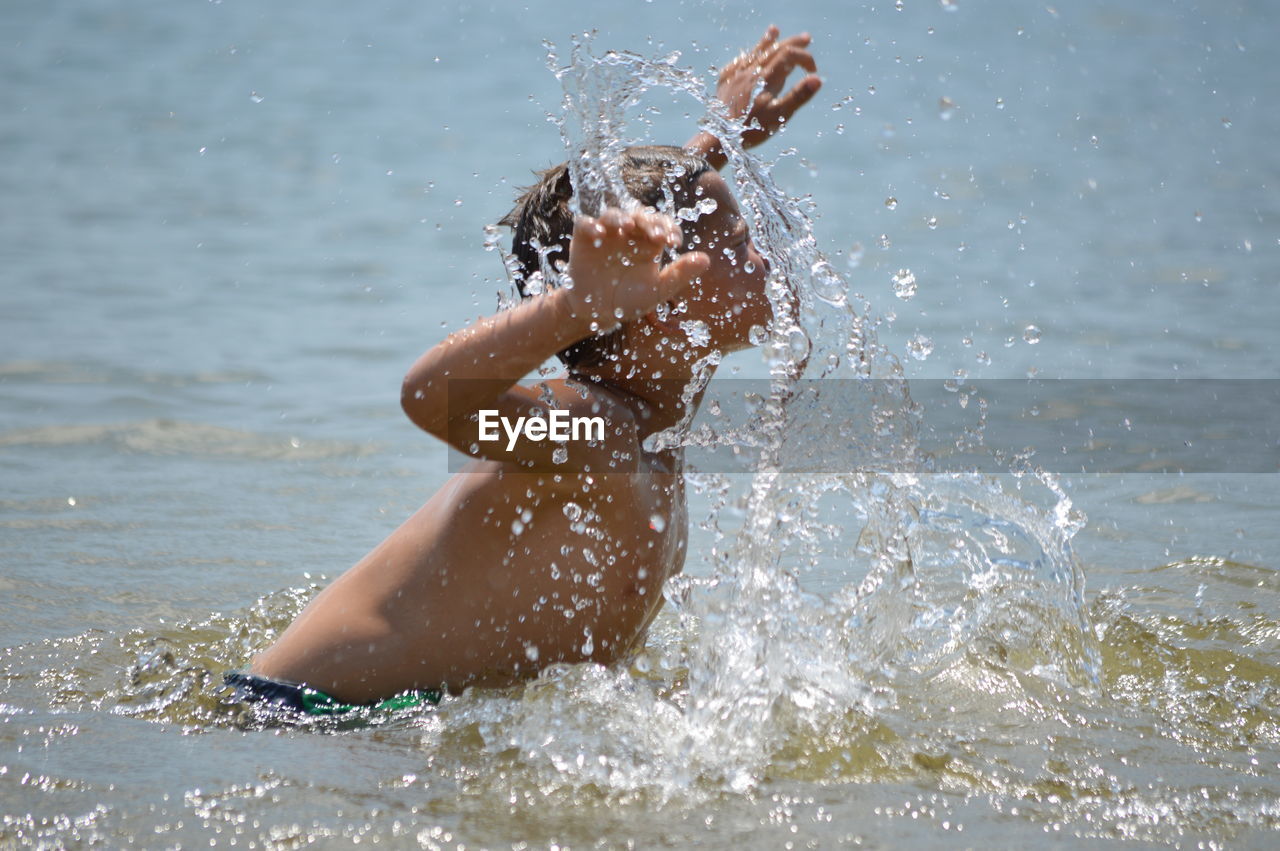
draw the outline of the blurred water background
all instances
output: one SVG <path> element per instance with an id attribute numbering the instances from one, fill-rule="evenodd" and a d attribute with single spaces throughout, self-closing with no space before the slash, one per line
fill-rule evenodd
<path id="1" fill-rule="evenodd" d="M 911 377 L 1277 378 L 1280 118 L 1270 103 L 1280 11 L 1265 2 L 1135 4 L 805 0 L 747 11 L 718 0 L 613 4 L 53 2 L 0 12 L 0 252 L 0 837 L 5 843 L 187 845 L 218 839 L 273 848 L 367 840 L 435 847 L 681 845 L 1006 844 L 1056 836 L 1268 845 L 1280 820 L 1280 539 L 1274 441 L 1253 473 L 1152 474 L 1139 464 L 1059 482 L 1088 520 L 1071 545 L 1086 578 L 1084 622 L 1100 660 L 1095 684 L 1058 676 L 1003 649 L 970 651 L 933 684 L 868 685 L 859 704 L 786 729 L 743 777 L 682 776 L 659 733 L 682 704 L 683 675 L 660 664 L 698 632 L 672 615 L 659 621 L 643 671 L 572 671 L 514 694 L 468 695 L 436 713 L 340 733 L 242 731 L 217 717 L 205 672 L 240 662 L 329 578 L 363 555 L 446 479 L 446 452 L 399 414 L 399 379 L 421 351 L 494 306 L 508 283 L 483 237 L 533 171 L 565 157 L 554 125 L 562 94 L 542 43 L 594 28 L 597 46 L 667 56 L 701 74 L 755 41 L 766 24 L 812 32 L 825 88 L 766 150 L 778 185 L 811 202 L 817 242 L 882 320 L 877 333 Z M 844 585 L 863 524 L 838 522 L 829 551 L 808 578 L 816 595 Z M 697 110 L 674 105 L 653 116 L 652 141 L 680 143 L 694 131 Z M 714 528 L 694 528 L 689 573 L 709 575 Z M 1175 425 L 1197 434 L 1228 413 L 1207 405 Z M 763 377 L 762 357 L 744 352 L 723 373 Z"/>

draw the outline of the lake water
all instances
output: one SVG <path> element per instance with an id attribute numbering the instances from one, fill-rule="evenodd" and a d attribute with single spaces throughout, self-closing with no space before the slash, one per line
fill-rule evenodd
<path id="1" fill-rule="evenodd" d="M 0 57 L 0 251 L 0 844 L 281 847 L 379 842 L 396 847 L 793 847 L 1024 844 L 1048 837 L 1272 846 L 1280 815 L 1280 537 L 1273 380 L 1280 376 L 1279 112 L 1271 106 L 1280 10 L 1265 1 L 1137 5 L 802 0 L 744 15 L 722 0 L 612 4 L 283 4 L 54 1 L 5 9 Z M 359 558 L 446 480 L 448 454 L 398 411 L 400 377 L 421 351 L 496 305 L 509 286 L 483 235 L 534 170 L 562 160 L 560 83 L 547 66 L 547 39 L 566 63 L 571 35 L 593 28 L 595 50 L 631 50 L 704 73 L 754 42 L 767 22 L 812 33 L 825 88 L 764 155 L 777 185 L 811 204 L 814 236 L 883 346 L 876 365 L 914 379 L 1110 379 L 1116 418 L 1093 391 L 1066 384 L 1045 418 L 1126 420 L 1136 453 L 1076 475 L 1047 442 L 1032 460 L 1057 475 L 863 477 L 852 455 L 834 455 L 828 479 L 796 485 L 812 506 L 743 475 L 698 480 L 688 573 L 631 670 L 567 669 L 510 692 L 469 693 L 434 710 L 344 730 L 245 730 L 218 700 L 215 677 L 266 645 L 321 585 Z M 1171 442 L 1195 444 L 1247 425 L 1258 451 L 1181 475 L 1149 462 Z M 1161 408 L 1174 379 L 1256 379 L 1260 399 Z M 680 143 L 694 131 L 699 105 L 659 94 L 650 141 Z M 762 505 L 780 528 L 824 531 L 779 544 L 774 572 L 750 572 Z M 726 362 L 720 375 L 762 379 L 767 360 L 751 351 Z"/>

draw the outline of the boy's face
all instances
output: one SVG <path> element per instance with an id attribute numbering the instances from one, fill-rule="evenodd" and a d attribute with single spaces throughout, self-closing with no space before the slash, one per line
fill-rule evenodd
<path id="1" fill-rule="evenodd" d="M 728 352 L 750 347 L 749 332 L 752 326 L 767 326 L 773 316 L 765 291 L 768 267 L 751 240 L 747 225 L 723 177 L 718 172 L 708 171 L 699 178 L 698 185 L 702 190 L 701 198 L 715 201 L 716 209 L 684 225 L 685 251 L 697 250 L 707 253 L 711 265 L 690 288 L 686 300 L 688 311 L 671 318 L 678 320 L 694 319 L 705 321 L 711 333 L 711 346 Z"/>

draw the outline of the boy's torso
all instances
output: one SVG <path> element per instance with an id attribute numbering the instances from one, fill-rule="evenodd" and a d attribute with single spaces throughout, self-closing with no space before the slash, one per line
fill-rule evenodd
<path id="1" fill-rule="evenodd" d="M 477 461 L 451 479 L 423 507 L 360 562 L 321 593 L 273 647 L 253 661 L 254 673 L 314 686 L 347 701 L 363 702 L 407 689 L 509 684 L 555 662 L 612 661 L 625 656 L 659 607 L 664 580 L 683 565 L 688 533 L 683 484 L 676 456 L 648 456 L 635 473 L 603 475 L 518 472 L 499 461 Z"/>

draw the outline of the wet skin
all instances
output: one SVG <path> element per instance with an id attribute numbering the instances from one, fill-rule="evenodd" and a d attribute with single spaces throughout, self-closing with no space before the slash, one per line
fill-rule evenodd
<path id="1" fill-rule="evenodd" d="M 251 661 L 253 674 L 307 684 L 350 702 L 367 702 L 408 689 L 507 685 L 556 662 L 615 662 L 638 646 L 662 601 L 662 584 L 684 564 L 688 532 L 680 450 L 645 453 L 643 438 L 681 420 L 680 380 L 707 351 L 744 349 L 751 326 L 767 324 L 771 313 L 764 292 L 766 269 L 723 178 L 707 171 L 697 185 L 717 208 L 680 232 L 671 219 L 654 214 L 610 212 L 577 222 L 569 260 L 576 287 L 542 296 L 451 338 L 423 356 L 405 380 L 404 409 L 415 422 L 477 458 L 375 549 L 316 597 L 274 645 Z M 604 417 L 605 441 L 570 445 L 570 462 L 557 464 L 550 443 L 477 443 L 475 417 L 445 418 L 440 411 L 490 407 L 512 417 L 550 408 L 546 393 L 506 382 L 475 381 L 475 399 L 444 398 L 444 377 L 491 377 L 487 370 L 527 370 L 615 310 L 640 314 L 624 324 L 627 352 L 618 362 L 584 375 L 546 382 L 553 405 L 574 415 Z M 705 348 L 692 345 L 679 325 L 692 318 L 706 322 L 711 339 Z M 653 259 L 677 245 L 683 249 L 677 261 L 662 269 Z M 659 301 L 669 307 L 665 319 L 654 309 Z M 496 384 L 500 393 L 482 396 Z"/>

